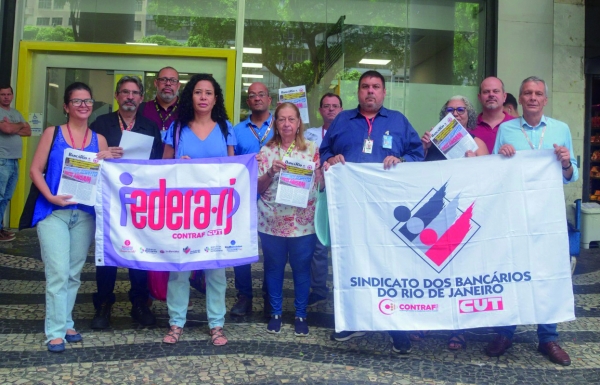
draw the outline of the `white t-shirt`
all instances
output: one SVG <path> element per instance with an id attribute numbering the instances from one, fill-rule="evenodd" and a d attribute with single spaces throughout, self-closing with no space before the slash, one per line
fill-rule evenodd
<path id="1" fill-rule="evenodd" d="M 312 141 L 316 143 L 317 147 L 320 147 L 322 140 L 323 136 L 322 130 L 322 126 L 320 127 L 316 127 L 307 129 L 304 133 L 304 136 L 306 140 L 308 140 Z"/>

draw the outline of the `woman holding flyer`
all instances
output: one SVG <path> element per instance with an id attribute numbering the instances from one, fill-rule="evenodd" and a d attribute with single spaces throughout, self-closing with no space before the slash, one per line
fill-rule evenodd
<path id="1" fill-rule="evenodd" d="M 220 86 L 210 74 L 199 74 L 193 76 L 185 86 L 180 99 L 178 119 L 170 126 L 165 139 L 164 159 L 194 159 L 233 156 L 236 139 L 225 109 L 223 92 Z M 216 346 L 226 345 L 228 341 L 223 330 L 226 311 L 225 296 L 227 287 L 225 268 L 204 270 L 206 281 L 206 307 L 212 344 Z M 170 330 L 163 339 L 163 343 L 174 344 L 178 342 L 182 334 L 186 319 L 190 293 L 190 270 L 181 272 L 170 272 L 167 290 L 167 302 Z"/>
<path id="2" fill-rule="evenodd" d="M 311 262 L 316 243 L 314 220 L 316 197 L 316 183 L 306 184 L 305 174 L 296 180 L 296 185 L 303 185 L 307 192 L 307 201 L 297 207 L 286 204 L 278 203 L 278 191 L 283 183 L 280 174 L 288 169 L 285 160 L 300 160 L 299 164 L 309 164 L 306 170 L 313 169 L 315 178 L 321 178 L 319 167 L 319 150 L 313 143 L 304 139 L 302 122 L 298 108 L 292 103 L 282 103 L 275 110 L 274 117 L 276 124 L 273 138 L 262 148 L 259 157 L 259 169 L 258 190 L 260 197 L 258 204 L 259 215 L 258 222 L 258 229 L 262 244 L 266 284 L 272 310 L 271 319 L 267 327 L 269 333 L 280 333 L 282 321 L 282 292 L 285 266 L 289 258 L 293 273 L 295 298 L 295 336 L 306 336 L 309 332 L 306 316 L 306 310 L 310 288 L 310 276 Z"/>
<path id="3" fill-rule="evenodd" d="M 450 112 L 460 124 L 469 131 L 475 128 L 477 124 L 477 114 L 474 107 L 466 97 L 458 95 L 452 97 L 445 103 L 440 111 L 439 117 L 440 121 Z M 442 160 L 447 159 L 439 150 L 438 148 L 432 145 L 431 136 L 430 131 L 426 131 L 422 137 L 421 140 L 426 158 L 425 161 Z M 489 155 L 489 150 L 484 142 L 480 139 L 473 136 L 473 138 L 478 147 L 478 151 L 466 151 L 465 157 L 471 157 L 485 155 Z"/>
<path id="4" fill-rule="evenodd" d="M 94 153 L 98 159 L 111 158 L 105 138 L 91 131 L 88 126 L 88 119 L 91 114 L 94 102 L 90 88 L 84 83 L 76 82 L 66 88 L 64 96 L 64 109 L 67 115 L 67 123 L 45 129 L 33 158 L 29 176 L 40 192 L 34 210 L 32 225 L 37 227 L 42 259 L 45 266 L 46 288 L 46 306 L 45 329 L 47 349 L 51 352 L 64 352 L 66 342 L 73 343 L 82 341 L 82 337 L 74 328 L 72 312 L 80 282 L 80 274 L 95 234 L 95 216 L 94 207 L 78 204 L 71 200 L 72 195 L 57 195 L 59 184 L 62 174 L 64 152 L 69 148 Z"/>

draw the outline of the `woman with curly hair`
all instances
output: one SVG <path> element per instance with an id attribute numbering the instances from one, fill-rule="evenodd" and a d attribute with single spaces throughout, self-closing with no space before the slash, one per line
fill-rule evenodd
<path id="1" fill-rule="evenodd" d="M 469 131 L 475 128 L 477 124 L 477 114 L 475 108 L 467 98 L 463 96 L 457 95 L 450 98 L 441 108 L 438 120 L 442 120 L 448 113 L 452 113 L 458 122 Z M 443 160 L 447 158 L 434 146 L 432 147 L 431 137 L 430 132 L 426 132 L 421 139 L 426 157 L 424 161 Z M 485 155 L 489 155 L 489 150 L 484 141 L 474 136 L 473 137 L 478 146 L 478 150 L 474 152 L 469 150 L 464 156 L 471 157 Z"/>
<path id="2" fill-rule="evenodd" d="M 295 299 L 295 336 L 306 336 L 309 332 L 306 317 L 306 311 L 310 289 L 310 281 L 311 263 L 316 243 L 314 220 L 316 197 L 316 187 L 312 186 L 306 208 L 295 207 L 275 202 L 279 181 L 277 176 L 279 172 L 286 169 L 285 157 L 315 162 L 318 168 L 319 163 L 319 150 L 312 141 L 304 141 L 303 127 L 298 108 L 292 103 L 283 103 L 277 107 L 274 114 L 275 124 L 274 137 L 260 150 L 258 189 L 260 196 L 258 203 L 258 231 L 261 239 L 264 259 L 265 278 L 270 304 L 272 308 L 271 319 L 267 327 L 267 332 L 276 334 L 280 333 L 282 321 L 282 292 L 285 267 L 289 259 L 293 274 Z M 317 178 L 322 176 L 317 168 Z"/>
<path id="3" fill-rule="evenodd" d="M 192 159 L 233 156 L 236 139 L 225 109 L 223 92 L 220 86 L 210 74 L 197 74 L 192 77 L 186 85 L 181 95 L 179 107 L 179 115 L 168 130 L 165 140 L 164 159 Z M 226 312 L 225 298 L 226 290 L 226 277 L 224 268 L 204 270 L 206 281 L 206 306 L 212 344 L 220 347 L 228 342 L 223 331 L 224 319 Z M 190 291 L 190 271 L 170 273 L 167 292 L 167 301 L 170 329 L 162 342 L 174 345 L 181 337 L 186 320 Z"/>

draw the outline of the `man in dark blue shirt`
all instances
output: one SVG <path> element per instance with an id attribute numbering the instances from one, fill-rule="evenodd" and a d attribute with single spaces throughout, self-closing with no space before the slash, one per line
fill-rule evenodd
<path id="1" fill-rule="evenodd" d="M 422 161 L 424 157 L 422 145 L 418 134 L 403 114 L 397 111 L 386 109 L 383 104 L 386 93 L 384 77 L 378 71 L 367 71 L 359 78 L 358 89 L 359 106 L 355 109 L 340 112 L 331 125 L 324 138 L 320 148 L 320 157 L 326 171 L 333 164 L 349 162 L 362 163 L 383 163 L 384 169 L 389 169 L 402 162 Z M 408 354 L 411 349 L 411 343 L 407 332 L 401 331 L 390 331 L 389 333 L 393 341 L 393 351 L 402 354 Z M 338 341 L 344 341 L 366 334 L 359 331 L 344 331 L 339 333 L 332 333 L 331 338 Z"/>

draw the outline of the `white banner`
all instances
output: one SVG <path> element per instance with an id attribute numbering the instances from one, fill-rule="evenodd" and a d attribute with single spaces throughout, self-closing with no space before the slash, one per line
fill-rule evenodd
<path id="1" fill-rule="evenodd" d="M 234 157 L 185 160 L 112 160 L 104 162 L 99 180 L 96 207 L 96 266 L 116 266 L 161 271 L 189 271 L 199 269 L 210 269 L 247 264 L 258 261 L 256 190 L 257 192 L 257 162 L 252 154 Z"/>
<path id="2" fill-rule="evenodd" d="M 332 244 L 336 330 L 433 330 L 560 322 L 574 320 L 574 301 L 570 271 L 569 249 L 561 168 L 552 150 L 519 152 L 511 159 L 495 155 L 446 161 L 401 164 L 386 172 L 381 164 L 350 164 L 333 166 L 325 174 Z"/>

